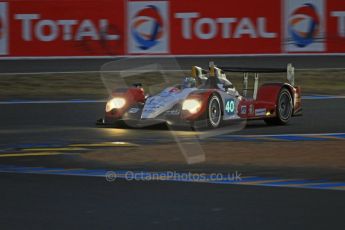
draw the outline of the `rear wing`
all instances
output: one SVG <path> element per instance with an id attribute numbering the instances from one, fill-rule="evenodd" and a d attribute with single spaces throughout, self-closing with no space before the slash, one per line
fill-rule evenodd
<path id="1" fill-rule="evenodd" d="M 287 66 L 287 68 L 251 68 L 233 67 L 217 67 L 223 70 L 225 72 L 233 72 L 252 73 L 282 73 L 286 72 L 287 74 L 287 79 L 292 86 L 294 86 L 295 81 L 294 80 L 294 68 L 290 62 Z"/>
<path id="2" fill-rule="evenodd" d="M 242 72 L 243 74 L 243 95 L 245 96 L 247 95 L 248 85 L 248 79 L 249 73 L 254 73 L 254 87 L 253 98 L 256 99 L 258 89 L 259 73 L 287 73 L 287 79 L 289 83 L 293 86 L 295 85 L 295 76 L 294 71 L 295 69 L 291 63 L 287 64 L 287 68 L 253 68 L 231 67 L 216 67 L 213 62 L 209 62 L 209 67 L 211 72 L 213 69 L 218 70 L 220 69 L 221 71 L 228 72 Z"/>

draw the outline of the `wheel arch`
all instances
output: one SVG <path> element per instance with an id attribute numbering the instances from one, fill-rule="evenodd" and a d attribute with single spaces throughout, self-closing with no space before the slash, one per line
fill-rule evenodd
<path id="1" fill-rule="evenodd" d="M 294 96 L 295 95 L 293 86 L 287 83 L 267 83 L 269 84 L 265 84 L 260 87 L 258 93 L 257 100 L 260 101 L 273 102 L 271 103 L 277 104 L 277 99 L 280 92 L 283 88 L 286 88 L 290 93 L 294 104 L 295 99 Z"/>
<path id="2" fill-rule="evenodd" d="M 277 97 L 275 104 L 276 104 L 276 112 L 274 117 L 272 117 L 264 119 L 267 124 L 270 125 L 286 125 L 294 113 L 294 102 L 293 104 L 294 98 L 294 93 L 292 93 L 293 87 L 292 90 L 289 86 L 289 85 L 282 84 L 281 87 L 275 89 L 279 89 L 278 93 L 276 97 Z M 284 95 L 281 93 L 289 94 L 290 97 L 292 101 L 291 102 L 290 112 L 288 116 L 287 117 L 283 117 L 280 110 L 280 95 Z"/>
<path id="3" fill-rule="evenodd" d="M 281 88 L 281 89 L 285 88 L 290 92 L 292 100 L 293 100 L 293 105 L 295 101 L 295 99 L 294 94 L 295 96 L 294 88 L 289 84 L 285 83 Z"/>

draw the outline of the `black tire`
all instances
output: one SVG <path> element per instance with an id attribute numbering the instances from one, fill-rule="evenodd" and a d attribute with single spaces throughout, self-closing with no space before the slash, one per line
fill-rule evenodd
<path id="1" fill-rule="evenodd" d="M 293 113 L 293 99 L 291 94 L 289 90 L 285 88 L 282 88 L 278 94 L 276 112 L 276 116 L 275 118 L 265 119 L 266 124 L 271 125 L 286 125 L 289 121 Z"/>
<path id="2" fill-rule="evenodd" d="M 211 129 L 219 128 L 222 124 L 222 101 L 220 97 L 216 94 L 214 94 L 209 98 L 206 112 L 207 124 L 208 128 L 213 128 Z"/>

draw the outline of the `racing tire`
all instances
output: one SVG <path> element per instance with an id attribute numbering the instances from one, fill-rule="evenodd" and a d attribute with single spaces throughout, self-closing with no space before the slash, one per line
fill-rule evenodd
<path id="1" fill-rule="evenodd" d="M 219 128 L 222 124 L 223 123 L 222 120 L 223 119 L 222 115 L 222 101 L 220 97 L 216 94 L 213 94 L 209 99 L 206 111 L 207 127 L 212 129 Z"/>
<path id="2" fill-rule="evenodd" d="M 286 125 L 289 121 L 293 113 L 293 99 L 291 94 L 289 90 L 285 88 L 282 88 L 279 93 L 278 96 L 277 101 L 276 112 L 276 116 L 275 118 L 265 119 L 266 124 L 271 125 Z"/>

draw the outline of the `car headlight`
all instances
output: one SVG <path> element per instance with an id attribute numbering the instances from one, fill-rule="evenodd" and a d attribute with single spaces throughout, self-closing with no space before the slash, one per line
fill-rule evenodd
<path id="1" fill-rule="evenodd" d="M 123 98 L 113 98 L 107 102 L 106 107 L 106 112 L 109 112 L 114 109 L 118 109 L 122 108 L 126 104 L 126 100 Z"/>
<path id="2" fill-rule="evenodd" d="M 200 110 L 201 106 L 201 102 L 199 100 L 195 99 L 188 99 L 184 100 L 184 101 L 182 105 L 182 110 L 186 110 L 193 114 L 196 113 Z"/>

